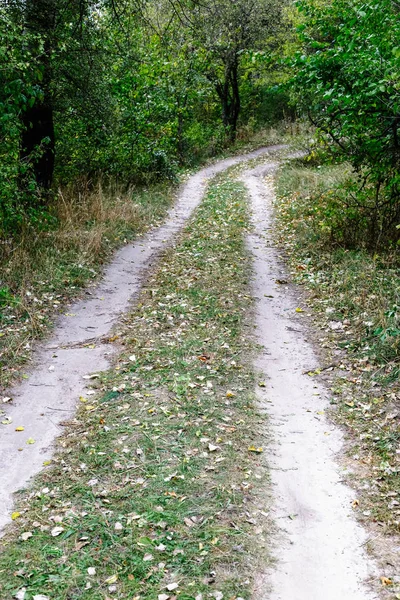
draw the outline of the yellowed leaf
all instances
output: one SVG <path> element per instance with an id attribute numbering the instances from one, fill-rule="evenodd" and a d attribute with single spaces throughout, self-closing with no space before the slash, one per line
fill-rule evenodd
<path id="1" fill-rule="evenodd" d="M 248 447 L 248 451 L 255 453 L 259 453 L 258 454 L 263 452 L 263 448 L 261 447 L 256 447 L 253 445 L 252 445 Z"/>

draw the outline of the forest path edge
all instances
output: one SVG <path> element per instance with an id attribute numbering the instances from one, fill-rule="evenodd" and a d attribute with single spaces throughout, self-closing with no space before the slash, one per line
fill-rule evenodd
<path id="1" fill-rule="evenodd" d="M 206 182 L 217 174 L 237 164 L 284 148 L 278 145 L 256 150 L 247 154 L 223 160 L 201 170 L 189 178 L 184 185 L 176 203 L 169 212 L 164 224 L 118 251 L 106 269 L 102 279 L 90 298 L 72 304 L 58 321 L 53 334 L 36 352 L 33 358 L 33 365 L 26 380 L 4 394 L 14 400 L 6 406 L 6 415 L 1 426 L 0 445 L 0 529 L 10 522 L 13 502 L 13 494 L 27 484 L 31 477 L 43 468 L 43 463 L 50 459 L 53 451 L 52 443 L 62 431 L 62 423 L 73 415 L 80 397 L 84 397 L 87 391 L 85 384 L 93 374 L 108 369 L 114 350 L 112 344 L 108 342 L 110 333 L 117 321 L 140 291 L 147 271 L 159 254 L 182 228 L 203 197 Z"/>
<path id="2" fill-rule="evenodd" d="M 241 179 L 248 189 L 253 213 L 253 231 L 247 239 L 253 259 L 253 293 L 256 299 L 256 337 L 262 348 L 256 362 L 256 367 L 267 386 L 256 389 L 261 409 L 269 418 L 268 427 L 273 439 L 267 451 L 272 483 L 271 517 L 276 529 L 271 551 L 276 562 L 256 583 L 256 598 L 276 600 L 312 600 L 346 598 L 346 600 L 362 600 L 378 598 L 369 587 L 368 582 L 378 580 L 376 566 L 367 556 L 364 546 L 368 533 L 356 522 L 353 510 L 354 492 L 343 483 L 343 472 L 337 463 L 337 456 L 342 447 L 342 432 L 325 418 L 325 412 L 329 405 L 329 391 L 306 373 L 319 364 L 308 337 L 310 333 L 302 322 L 305 312 L 302 297 L 296 299 L 296 289 L 288 285 L 286 272 L 273 241 L 272 201 L 274 197 L 273 173 L 278 163 L 270 163 L 245 172 Z"/>

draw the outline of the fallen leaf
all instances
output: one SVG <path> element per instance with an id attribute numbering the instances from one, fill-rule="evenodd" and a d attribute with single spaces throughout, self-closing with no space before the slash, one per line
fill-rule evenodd
<path id="1" fill-rule="evenodd" d="M 391 579 L 384 576 L 380 577 L 380 579 L 383 586 L 393 585 L 393 581 Z"/>
<path id="2" fill-rule="evenodd" d="M 24 431 L 24 426 L 20 426 L 16 427 L 15 431 L 19 432 Z"/>
<path id="3" fill-rule="evenodd" d="M 148 561 L 152 561 L 154 557 L 152 556 L 154 555 L 147 553 L 149 554 L 145 554 L 143 558 L 143 561 L 147 562 Z"/>
<path id="4" fill-rule="evenodd" d="M 166 588 L 168 591 L 172 591 L 178 588 L 179 586 L 179 584 L 175 582 L 174 583 L 168 584 L 166 587 Z"/>
<path id="5" fill-rule="evenodd" d="M 64 530 L 64 528 L 59 526 L 55 527 L 51 530 L 51 535 L 52 537 L 56 537 L 60 535 Z"/>
<path id="6" fill-rule="evenodd" d="M 252 445 L 248 447 L 248 451 L 259 454 L 263 452 L 263 448 L 261 447 L 256 447 L 253 445 Z"/>
<path id="7" fill-rule="evenodd" d="M 116 574 L 114 574 L 106 579 L 105 582 L 107 584 L 111 584 L 116 583 L 118 579 L 118 575 Z"/>
<path id="8" fill-rule="evenodd" d="M 25 532 L 20 535 L 22 541 L 26 541 L 32 537 L 33 536 L 32 532 Z"/>
<path id="9" fill-rule="evenodd" d="M 35 439 L 34 439 L 31 437 L 27 439 L 26 444 L 30 445 L 35 444 Z"/>
<path id="10" fill-rule="evenodd" d="M 18 519 L 21 515 L 21 513 L 19 512 L 13 512 L 11 516 L 11 519 L 14 520 Z"/>
<path id="11" fill-rule="evenodd" d="M 91 576 L 92 576 L 96 575 L 96 571 L 95 567 L 89 567 L 87 570 L 88 574 Z"/>
<path id="12" fill-rule="evenodd" d="M 235 393 L 233 391 L 229 390 L 226 393 L 226 397 L 229 398 L 231 398 L 235 396 Z"/>
<path id="13" fill-rule="evenodd" d="M 23 600 L 25 599 L 26 591 L 27 591 L 25 587 L 22 587 L 14 596 L 14 598 L 17 600 Z"/>
<path id="14" fill-rule="evenodd" d="M 298 308 L 295 309 L 295 312 L 298 313 L 303 313 L 304 311 L 303 309 L 298 307 Z"/>

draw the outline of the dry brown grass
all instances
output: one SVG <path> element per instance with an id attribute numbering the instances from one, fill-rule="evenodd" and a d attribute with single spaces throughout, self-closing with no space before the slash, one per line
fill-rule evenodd
<path id="1" fill-rule="evenodd" d="M 7 386 L 30 357 L 32 342 L 41 337 L 47 332 L 57 314 L 67 302 L 78 295 L 81 288 L 97 277 L 103 265 L 114 249 L 126 243 L 156 224 L 163 218 L 174 197 L 174 190 L 171 186 L 161 185 L 148 188 L 122 190 L 117 185 L 99 186 L 91 190 L 82 186 L 80 192 L 71 187 L 59 191 L 52 205 L 37 223 L 26 221 L 15 236 L 4 236 L 0 244 L 0 386 Z"/>

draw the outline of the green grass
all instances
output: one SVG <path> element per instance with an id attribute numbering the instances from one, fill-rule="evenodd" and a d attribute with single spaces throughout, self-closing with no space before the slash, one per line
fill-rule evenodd
<path id="1" fill-rule="evenodd" d="M 344 165 L 307 166 L 306 164 L 292 163 L 283 167 L 278 175 L 277 184 L 278 197 L 276 209 L 280 245 L 285 249 L 293 280 L 303 285 L 321 332 L 318 337 L 327 354 L 321 362 L 336 364 L 328 379 L 335 408 L 331 416 L 347 429 L 347 452 L 353 472 L 352 483 L 356 489 L 360 502 L 357 512 L 362 520 L 379 524 L 381 533 L 400 532 L 400 509 L 397 503 L 400 489 L 398 403 L 400 395 L 400 372 L 399 353 L 400 331 L 400 266 L 397 250 L 378 253 L 368 252 L 364 249 L 349 249 L 335 240 L 335 215 L 330 219 L 328 210 L 333 204 L 328 198 L 340 198 L 343 193 L 343 184 L 349 176 L 348 166 Z"/>
<path id="2" fill-rule="evenodd" d="M 144 290 L 137 306 L 126 318 L 118 333 L 126 346 L 116 365 L 97 385 L 98 394 L 81 400 L 82 408 L 59 441 L 55 459 L 36 480 L 33 489 L 19 496 L 17 510 L 20 514 L 1 542 L 0 567 L 0 598 L 8 600 L 21 588 L 26 588 L 25 600 L 41 593 L 53 600 L 155 599 L 165 596 L 187 600 L 206 598 L 250 598 L 252 574 L 265 554 L 267 527 L 265 509 L 268 480 L 261 455 L 249 452 L 249 446 L 262 446 L 262 436 L 253 404 L 254 374 L 247 362 L 251 348 L 243 333 L 249 314 L 249 262 L 244 240 L 249 218 L 243 185 L 220 176 L 210 186 L 206 198 L 174 248 L 170 248 Z"/>

